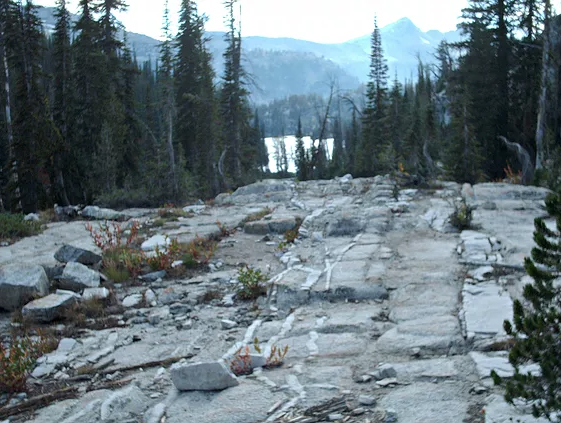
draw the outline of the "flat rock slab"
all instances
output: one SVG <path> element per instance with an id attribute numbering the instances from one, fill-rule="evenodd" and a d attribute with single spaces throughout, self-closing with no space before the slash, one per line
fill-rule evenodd
<path id="1" fill-rule="evenodd" d="M 491 395 L 486 400 L 487 404 L 485 407 L 485 423 L 510 423 L 514 422 L 521 423 L 549 423 L 550 421 L 545 418 L 539 418 L 537 419 L 532 416 L 531 408 L 527 406 L 522 406 L 516 407 L 507 403 L 501 395 Z"/>
<path id="2" fill-rule="evenodd" d="M 216 391 L 239 385 L 239 381 L 222 362 L 211 362 L 209 363 L 195 363 L 191 364 L 183 363 L 177 363 L 172 366 L 170 370 L 172 380 L 176 388 L 181 391 L 190 391 L 194 390 L 209 391 Z"/>
<path id="3" fill-rule="evenodd" d="M 498 334 L 505 334 L 502 323 L 506 320 L 513 321 L 513 303 L 508 293 L 504 292 L 496 283 L 491 281 L 475 285 L 465 284 L 462 294 L 463 296 L 463 313 L 466 329 L 467 338 L 496 336 Z"/>
<path id="4" fill-rule="evenodd" d="M 427 351 L 431 353 L 448 353 L 453 346 L 458 346 L 463 344 L 463 340 L 460 335 L 460 328 L 457 318 L 453 316 L 437 316 L 404 322 L 384 333 L 378 340 L 376 344 L 378 350 L 384 353 L 393 354 L 409 355 L 412 348 L 419 348 L 423 351 Z"/>
<path id="5" fill-rule="evenodd" d="M 431 379 L 454 379 L 460 376 L 461 362 L 464 359 L 451 358 L 435 358 L 437 359 L 419 360 L 402 363 L 396 363 L 392 364 L 398 375 L 398 379 L 401 381 L 410 381 Z"/>
<path id="6" fill-rule="evenodd" d="M 195 392 L 182 393 L 176 396 L 168 407 L 166 414 L 166 423 L 184 423 L 188 422 L 207 423 L 253 423 L 264 420 L 268 417 L 267 412 L 277 403 L 282 400 L 287 400 L 285 394 L 278 392 L 274 393 L 260 384 L 246 379 L 242 385 L 217 393 Z"/>
<path id="7" fill-rule="evenodd" d="M 79 248 L 95 252 L 99 252 L 99 248 L 96 247 L 89 233 L 86 229 L 83 221 L 76 221 L 72 222 L 59 222 L 47 224 L 47 228 L 39 235 L 24 238 L 20 240 L 12 245 L 5 247 L 0 247 L 0 265 L 5 264 L 17 263 L 34 265 L 38 264 L 50 266 L 55 265 L 58 263 L 54 257 L 54 253 L 64 244 L 69 244 Z"/>
<path id="8" fill-rule="evenodd" d="M 529 200 L 538 202 L 544 200 L 551 191 L 545 188 L 540 187 L 501 183 L 481 183 L 473 186 L 474 195 L 476 200 L 480 201 L 485 200 L 497 201 L 508 200 Z"/>
<path id="9" fill-rule="evenodd" d="M 417 423 L 421 422 L 440 423 L 462 423 L 468 416 L 468 403 L 465 397 L 465 389 L 461 382 L 444 382 L 439 384 L 427 383 L 416 383 L 408 386 L 395 388 L 379 401 L 379 405 L 385 409 L 391 409 L 396 410 L 398 417 L 397 421 L 400 423 Z"/>
<path id="10" fill-rule="evenodd" d="M 75 262 L 69 262 L 66 266 L 60 279 L 59 284 L 62 289 L 66 289 L 74 291 L 80 291 L 86 288 L 96 288 L 100 286 L 100 273 L 87 267 L 82 264 Z"/>
<path id="11" fill-rule="evenodd" d="M 98 263 L 102 260 L 101 256 L 93 252 L 79 248 L 66 244 L 57 251 L 54 256 L 56 260 L 62 263 L 77 262 L 86 265 L 94 265 Z"/>
<path id="12" fill-rule="evenodd" d="M 512 377 L 514 374 L 514 367 L 509 362 L 507 352 L 483 353 L 473 351 L 468 354 L 473 360 L 475 362 L 478 374 L 481 379 L 490 378 L 491 371 L 495 371 L 499 377 L 506 378 Z M 540 369 L 538 365 L 533 364 L 521 367 L 520 372 L 525 374 L 529 372 L 534 375 L 540 375 Z"/>
<path id="13" fill-rule="evenodd" d="M 22 310 L 22 313 L 25 318 L 38 322 L 50 322 L 63 316 L 65 311 L 73 304 L 77 302 L 77 299 L 75 295 L 67 294 L 51 294 L 47 296 L 31 302 L 25 305 Z"/>
<path id="14" fill-rule="evenodd" d="M 15 310 L 37 297 L 41 297 L 48 294 L 49 286 L 49 282 L 45 271 L 43 267 L 38 265 L 30 265 L 14 264 L 0 267 L 0 309 L 11 311 Z"/>

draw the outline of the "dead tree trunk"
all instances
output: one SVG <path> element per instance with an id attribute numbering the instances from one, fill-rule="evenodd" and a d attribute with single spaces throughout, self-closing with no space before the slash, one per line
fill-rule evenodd
<path id="1" fill-rule="evenodd" d="M 21 193 L 18 182 L 18 169 L 17 162 L 15 158 L 14 149 L 13 124 L 12 123 L 11 112 L 12 108 L 11 106 L 10 83 L 10 70 L 8 62 L 6 48 L 2 46 L 2 56 L 4 69 L 5 85 L 5 110 L 8 146 L 8 162 L 11 167 L 8 171 L 10 180 L 13 185 L 13 190 L 15 199 L 15 203 L 16 210 L 22 210 L 21 197 Z M 4 33 L 0 28 L 0 39 L 4 39 Z"/>
<path id="2" fill-rule="evenodd" d="M 508 149 L 516 154 L 519 161 L 522 167 L 522 183 L 526 185 L 530 184 L 533 178 L 534 174 L 534 168 L 532 165 L 532 161 L 529 152 L 520 145 L 521 144 L 511 142 L 503 136 L 497 137 L 506 145 Z"/>
<path id="3" fill-rule="evenodd" d="M 551 72 L 550 57 L 551 25 L 549 13 L 550 5 L 550 0 L 546 0 L 545 15 L 544 41 L 543 45 L 542 62 L 541 89 L 538 110 L 538 117 L 536 131 L 536 160 L 535 169 L 538 170 L 543 167 L 544 155 L 544 139 L 546 127 L 546 118 L 548 91 L 548 86 L 551 79 L 550 74 Z"/>

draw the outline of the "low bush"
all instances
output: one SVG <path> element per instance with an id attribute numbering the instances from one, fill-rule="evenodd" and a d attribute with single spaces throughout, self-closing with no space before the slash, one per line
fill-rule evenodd
<path id="1" fill-rule="evenodd" d="M 255 269 L 246 265 L 244 268 L 240 269 L 238 275 L 237 298 L 244 300 L 252 300 L 267 294 L 267 288 L 266 284 L 267 278 L 259 269 Z"/>
<path id="2" fill-rule="evenodd" d="M 208 264 L 216 252 L 217 246 L 217 241 L 202 237 L 198 237 L 189 243 L 181 246 L 183 253 L 181 259 L 187 268 L 194 268 Z"/>
<path id="3" fill-rule="evenodd" d="M 22 214 L 0 213 L 0 241 L 13 241 L 25 237 L 35 235 L 41 232 L 42 227 L 40 222 L 28 221 L 24 221 L 24 215 Z"/>
<path id="4" fill-rule="evenodd" d="M 28 336 L 24 336 L 13 339 L 8 347 L 6 347 L 0 343 L 0 393 L 12 393 L 25 391 L 26 387 L 26 379 L 33 369 L 39 357 L 54 350 L 58 343 L 54 338 L 45 336 L 40 334 L 37 340 L 34 340 Z"/>
<path id="5" fill-rule="evenodd" d="M 154 255 L 146 258 L 147 263 L 150 265 L 151 269 L 155 271 L 162 270 L 166 270 L 170 269 L 175 261 L 179 260 L 182 254 L 181 248 L 177 240 L 172 239 L 167 246 L 161 249 L 157 246 L 154 252 Z"/>
<path id="6" fill-rule="evenodd" d="M 454 203 L 454 211 L 449 217 L 449 223 L 461 231 L 472 228 L 473 209 L 474 210 L 471 206 L 466 203 L 465 198 L 460 201 Z"/>

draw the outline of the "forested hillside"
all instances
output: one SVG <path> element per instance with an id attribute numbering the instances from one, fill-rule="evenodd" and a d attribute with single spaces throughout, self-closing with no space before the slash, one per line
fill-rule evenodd
<path id="1" fill-rule="evenodd" d="M 384 33 L 376 25 L 371 38 L 370 69 L 365 89 L 344 90 L 345 76 L 334 71 L 327 78 L 302 62 L 301 72 L 307 74 L 306 85 L 323 84 L 326 95 L 311 94 L 286 97 L 256 110 L 250 103 L 248 90 L 253 89 L 251 73 L 243 62 L 244 48 L 240 22 L 233 18 L 236 0 L 225 0 L 224 14 L 230 27 L 224 36 L 224 68 L 216 74 L 203 23 L 194 0 L 183 0 L 178 33 L 172 35 L 169 11 L 163 18 L 165 40 L 159 46 L 157 67 L 150 61 L 139 63 L 113 14 L 126 8 L 126 0 L 80 0 L 78 19 L 72 22 L 64 0 L 58 0 L 53 32 L 46 35 L 33 1 L 0 0 L 0 103 L 0 196 L 4 210 L 29 212 L 57 204 L 96 203 L 113 206 L 147 206 L 209 197 L 265 176 L 268 161 L 264 135 L 313 135 L 317 142 L 307 152 L 300 142 L 296 152 L 299 179 L 326 178 L 350 172 L 359 177 L 391 172 L 408 173 L 417 184 L 439 177 L 471 182 L 505 178 L 556 185 L 559 153 L 559 18 L 554 17 L 548 0 L 470 0 L 459 23 L 465 37 L 453 43 L 440 42 L 435 65 L 418 61 L 417 77 L 403 85 L 389 70 L 383 47 Z M 277 68 L 264 70 L 281 76 L 297 57 L 281 53 L 261 52 L 276 55 Z M 333 156 L 326 156 L 325 140 L 334 137 Z"/>

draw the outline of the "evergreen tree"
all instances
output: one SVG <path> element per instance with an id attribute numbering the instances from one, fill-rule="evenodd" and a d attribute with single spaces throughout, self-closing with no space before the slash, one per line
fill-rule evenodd
<path id="1" fill-rule="evenodd" d="M 215 93 L 213 84 L 214 74 L 211 65 L 211 56 L 206 47 L 204 36 L 204 19 L 198 15 L 196 3 L 190 0 L 184 0 L 181 7 L 179 32 L 176 39 L 178 49 L 174 76 L 175 84 L 177 114 L 182 117 L 176 123 L 175 138 L 185 154 L 188 170 L 197 178 L 197 186 L 201 188 L 197 195 L 204 196 L 216 194 L 218 183 L 215 167 L 217 161 L 216 126 L 217 111 L 215 101 Z"/>
<path id="2" fill-rule="evenodd" d="M 302 125 L 300 117 L 298 120 L 298 125 L 296 135 L 295 165 L 297 170 L 297 178 L 301 181 L 305 181 L 309 179 L 310 175 L 308 155 L 303 140 Z"/>
<path id="3" fill-rule="evenodd" d="M 173 127 L 174 129 L 175 107 L 175 98 L 173 74 L 174 62 L 173 62 L 171 26 L 168 1 L 166 0 L 165 4 L 163 29 L 164 40 L 160 46 L 160 65 L 158 74 L 161 90 L 163 113 L 165 123 L 164 125 L 165 143 L 168 154 L 168 166 L 172 190 L 171 195 L 175 201 L 179 193 L 178 171 L 176 168 L 176 164 Z"/>
<path id="4" fill-rule="evenodd" d="M 331 177 L 341 176 L 345 168 L 346 164 L 345 152 L 343 142 L 343 134 L 342 130 L 341 117 L 339 116 L 334 119 L 332 131 L 333 135 L 333 150 L 331 164 L 331 169 L 330 171 Z"/>
<path id="5" fill-rule="evenodd" d="M 10 65 L 8 61 L 9 48 L 8 37 L 14 26 L 11 20 L 14 5 L 11 0 L 0 0 L 0 68 L 2 71 L 0 75 L 3 90 L 1 91 L 2 109 L 3 114 L 2 125 L 2 137 L 0 137 L 0 182 L 2 189 L 0 200 L 0 210 L 5 210 L 6 196 L 3 188 L 7 182 L 17 176 L 17 169 L 13 171 L 12 164 L 14 140 L 13 133 L 11 87 L 11 78 Z M 21 211 L 21 202 L 18 194 L 15 208 Z M 19 193 L 19 187 L 16 186 L 16 194 Z M 17 181 L 11 181 L 14 186 Z"/>
<path id="6" fill-rule="evenodd" d="M 509 108 L 510 104 L 510 92 L 509 87 L 511 75 L 510 69 L 512 58 L 511 45 L 509 39 L 512 35 L 515 0 L 470 0 L 467 8 L 463 9 L 461 28 L 469 37 L 467 41 L 457 44 L 465 53 L 459 70 L 465 75 L 465 82 L 470 98 L 468 105 L 469 114 L 473 119 L 475 137 L 484 143 L 485 157 L 484 169 L 489 179 L 502 177 L 508 156 L 505 146 L 498 140 L 499 135 L 509 138 L 513 134 L 510 128 Z"/>
<path id="7" fill-rule="evenodd" d="M 548 213 L 556 219 L 556 230 L 549 229 L 543 219 L 539 218 L 535 220 L 534 240 L 536 245 L 531 254 L 532 258 L 525 258 L 525 270 L 535 281 L 525 286 L 523 294 L 524 302 L 515 299 L 514 308 L 514 327 L 511 322 L 505 321 L 505 331 L 514 337 L 515 343 L 509 354 L 509 360 L 515 369 L 515 373 L 512 379 L 506 382 L 505 399 L 512 404 L 517 397 L 532 403 L 534 417 L 545 416 L 550 418 L 552 413 L 561 411 L 561 406 L 559 370 L 561 366 L 561 346 L 559 342 L 559 335 L 561 331 L 561 287 L 554 281 L 561 275 L 561 196 L 551 195 L 545 200 Z M 530 363 L 539 364 L 540 375 L 523 372 L 521 367 Z M 502 382 L 497 374 L 493 372 L 493 377 L 496 383 Z"/>
<path id="8" fill-rule="evenodd" d="M 247 97 L 248 93 L 244 83 L 245 73 L 241 63 L 242 40 L 240 30 L 236 23 L 234 10 L 237 0 L 225 0 L 224 5 L 227 11 L 226 20 L 228 30 L 225 35 L 226 48 L 223 55 L 224 59 L 224 72 L 220 97 L 223 138 L 226 142 L 224 146 L 226 153 L 228 169 L 228 173 L 235 185 L 250 182 L 245 174 L 256 164 L 251 162 L 242 167 L 242 158 L 247 151 L 247 138 L 250 115 Z"/>
<path id="9" fill-rule="evenodd" d="M 17 208 L 21 202 L 22 211 L 26 213 L 36 212 L 39 206 L 47 206 L 43 190 L 49 184 L 46 166 L 54 148 L 52 142 L 54 136 L 50 110 L 45 93 L 41 91 L 39 82 L 40 74 L 41 50 L 43 33 L 41 21 L 37 15 L 36 8 L 30 0 L 23 4 L 19 4 L 13 10 L 16 29 L 8 42 L 15 53 L 12 66 L 15 71 L 15 89 L 14 98 L 16 103 L 13 126 L 14 130 L 13 156 L 10 161 L 17 166 L 12 170 L 17 173 L 11 180 L 16 184 L 10 186 L 16 202 L 13 206 Z M 46 177 L 40 181 L 40 174 Z"/>
<path id="10" fill-rule="evenodd" d="M 72 184 L 71 190 L 74 194 L 73 198 L 74 202 L 91 202 L 98 190 L 96 182 L 96 171 L 95 164 L 92 160 L 101 142 L 101 128 L 104 122 L 106 105 L 101 94 L 107 89 L 100 77 L 103 73 L 103 57 L 97 41 L 99 37 L 99 26 L 93 17 L 92 0 L 79 0 L 80 17 L 75 25 L 76 37 L 72 46 L 73 70 L 71 93 L 72 93 L 71 104 L 70 133 L 72 137 L 70 152 L 73 156 L 69 159 L 74 165 L 72 170 L 74 175 L 68 182 Z"/>
<path id="11" fill-rule="evenodd" d="M 53 119 L 60 135 L 60 147 L 54 154 L 54 169 L 56 181 L 57 191 L 55 195 L 55 199 L 59 204 L 66 205 L 70 204 L 66 190 L 64 173 L 63 170 L 69 166 L 68 157 L 70 103 L 70 81 L 72 69 L 72 63 L 70 33 L 71 27 L 70 15 L 66 5 L 66 0 L 57 0 L 57 9 L 55 13 L 56 20 L 55 31 L 53 36 L 54 52 L 54 90 Z"/>
<path id="12" fill-rule="evenodd" d="M 362 141 L 357 155 L 359 174 L 364 175 L 372 175 L 380 170 L 379 157 L 384 150 L 385 144 L 388 137 L 387 124 L 387 78 L 388 67 L 383 53 L 381 35 L 380 30 L 375 19 L 373 32 L 371 42 L 372 46 L 370 70 L 366 96 L 367 100 L 366 108 L 363 113 L 363 128 Z"/>

